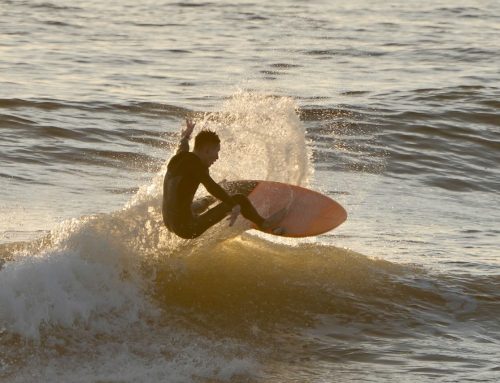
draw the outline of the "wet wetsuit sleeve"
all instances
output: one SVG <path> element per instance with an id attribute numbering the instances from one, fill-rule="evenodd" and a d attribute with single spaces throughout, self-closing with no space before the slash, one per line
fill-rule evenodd
<path id="1" fill-rule="evenodd" d="M 215 197 L 223 202 L 228 204 L 231 206 L 235 206 L 236 204 L 233 200 L 231 196 L 219 185 L 212 179 L 207 171 L 200 171 L 200 181 L 204 186 L 209 193 Z"/>

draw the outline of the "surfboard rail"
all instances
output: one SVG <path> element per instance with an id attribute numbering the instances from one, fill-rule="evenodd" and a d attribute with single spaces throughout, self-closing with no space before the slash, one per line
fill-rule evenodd
<path id="1" fill-rule="evenodd" d="M 284 208 L 288 211 L 283 220 L 278 225 L 284 228 L 286 232 L 281 236 L 297 238 L 320 235 L 332 230 L 342 224 L 347 218 L 347 212 L 340 204 L 324 194 L 299 186 L 274 181 L 252 180 L 242 180 L 227 183 L 226 188 L 230 193 L 238 192 L 246 194 L 257 210 L 263 217 L 267 217 Z M 261 230 L 253 224 L 249 224 L 250 228 Z M 263 231 L 273 235 L 272 231 Z"/>

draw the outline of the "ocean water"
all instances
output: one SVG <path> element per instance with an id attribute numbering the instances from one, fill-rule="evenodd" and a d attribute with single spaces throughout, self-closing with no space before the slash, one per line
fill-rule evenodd
<path id="1" fill-rule="evenodd" d="M 500 381 L 500 55 L 500 4 L 496 1 L 448 0 L 396 1 L 194 1 L 174 2 L 165 0 L 121 1 L 3 0 L 0 7 L 0 382 L 449 382 Z M 303 185 L 325 193 L 342 204 L 350 216 L 342 226 L 320 237 L 293 240 L 227 228 L 224 222 L 194 241 L 183 241 L 164 229 L 161 218 L 161 185 L 167 162 L 174 152 L 185 117 L 216 130 L 223 140 L 220 159 L 210 171 L 216 180 L 267 179 Z"/>

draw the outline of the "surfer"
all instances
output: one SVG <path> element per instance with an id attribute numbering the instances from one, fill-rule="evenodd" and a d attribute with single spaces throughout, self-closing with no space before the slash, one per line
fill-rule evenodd
<path id="1" fill-rule="evenodd" d="M 162 210 L 164 223 L 168 229 L 184 239 L 191 239 L 197 237 L 230 214 L 229 226 L 232 226 L 240 213 L 263 230 L 271 230 L 276 234 L 283 234 L 284 230 L 277 226 L 286 213 L 286 209 L 281 210 L 266 219 L 260 216 L 247 197 L 242 194 L 229 195 L 223 188 L 212 179 L 209 173 L 210 166 L 217 160 L 220 149 L 220 139 L 215 132 L 208 130 L 202 130 L 195 138 L 195 143 L 193 151 L 189 151 L 189 140 L 195 126 L 194 122 L 186 119 L 186 128 L 181 134 L 181 140 L 177 151 L 168 164 L 163 186 L 163 203 Z M 222 202 L 205 212 L 212 202 L 212 198 L 207 197 L 193 202 L 194 196 L 201 182 L 209 193 Z"/>

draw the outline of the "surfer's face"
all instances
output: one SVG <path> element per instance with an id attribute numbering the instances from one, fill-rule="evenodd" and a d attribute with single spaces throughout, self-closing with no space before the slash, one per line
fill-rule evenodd
<path id="1" fill-rule="evenodd" d="M 218 155 L 220 150 L 220 144 L 209 144 L 204 147 L 201 154 L 202 154 L 202 160 L 207 167 L 209 167 L 214 163 L 216 162 L 219 157 Z"/>

